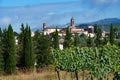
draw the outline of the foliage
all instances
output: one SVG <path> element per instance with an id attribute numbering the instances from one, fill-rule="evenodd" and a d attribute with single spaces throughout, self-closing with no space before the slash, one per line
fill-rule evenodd
<path id="1" fill-rule="evenodd" d="M 85 34 L 81 34 L 79 38 L 79 47 L 86 47 L 87 45 L 87 36 Z"/>
<path id="2" fill-rule="evenodd" d="M 14 33 L 11 25 L 9 25 L 8 28 L 6 35 L 7 39 L 6 43 L 7 42 L 6 46 L 7 44 L 6 49 L 6 53 L 4 53 L 6 57 L 5 60 L 5 65 L 6 63 L 5 68 L 5 72 L 8 72 L 6 73 L 11 74 L 15 72 L 16 68 L 16 59 L 15 46 L 15 42 Z"/>
<path id="3" fill-rule="evenodd" d="M 111 23 L 110 28 L 110 43 L 113 44 L 114 42 L 114 38 L 115 37 L 114 33 L 115 35 L 113 25 Z"/>
<path id="4" fill-rule="evenodd" d="M 27 24 L 25 29 L 24 27 L 23 24 L 21 30 L 22 31 L 20 37 L 19 41 L 20 41 L 22 51 L 21 52 L 20 63 L 22 64 L 20 66 L 28 69 L 32 69 L 34 66 L 34 62 L 35 64 L 34 58 L 33 47 L 32 43 L 31 30 L 29 26 Z"/>
<path id="5" fill-rule="evenodd" d="M 64 47 L 64 48 L 68 48 L 71 47 L 72 43 L 72 36 L 71 31 L 68 27 L 66 30 L 66 35 L 64 41 L 64 45 L 63 43 Z"/>
<path id="6" fill-rule="evenodd" d="M 79 37 L 77 33 L 76 33 L 74 37 L 74 46 L 79 46 Z"/>
<path id="7" fill-rule="evenodd" d="M 90 34 L 87 40 L 87 46 L 89 47 L 93 47 L 94 46 L 94 42 L 93 38 L 91 38 Z"/>
<path id="8" fill-rule="evenodd" d="M 59 49 L 59 38 L 57 28 L 56 29 L 56 30 L 53 34 L 53 45 L 54 49 Z"/>
<path id="9" fill-rule="evenodd" d="M 3 53 L 2 48 L 3 48 L 2 45 L 2 33 L 3 35 L 1 28 L 0 29 L 0 73 L 1 75 L 4 70 L 4 63 L 3 56 L 2 51 Z"/>
<path id="10" fill-rule="evenodd" d="M 38 31 L 35 32 L 34 41 L 34 48 L 36 55 L 37 68 L 38 67 L 42 67 L 47 65 L 51 63 L 52 59 L 51 54 L 51 50 L 50 45 L 51 47 L 50 37 L 47 35 L 42 34 Z"/>
<path id="11" fill-rule="evenodd" d="M 101 79 L 105 78 L 109 73 L 114 71 L 115 73 L 120 71 L 120 62 L 119 58 L 120 58 L 119 52 L 120 50 L 117 46 L 113 45 L 110 45 L 109 43 L 106 45 L 101 47 L 97 47 L 93 48 L 91 47 L 87 48 L 89 47 L 77 48 L 67 48 L 63 50 L 56 50 L 54 51 L 54 55 L 53 55 L 55 59 L 54 60 L 54 65 L 61 70 L 64 70 L 72 72 L 77 72 L 87 70 L 89 71 L 92 77 L 97 77 L 95 78 Z"/>
<path id="12" fill-rule="evenodd" d="M 97 27 L 96 28 L 96 39 L 95 40 L 96 46 L 100 46 L 101 44 L 102 32 L 101 28 Z"/>

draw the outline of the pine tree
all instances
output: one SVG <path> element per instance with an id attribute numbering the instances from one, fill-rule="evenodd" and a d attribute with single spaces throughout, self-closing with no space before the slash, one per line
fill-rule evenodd
<path id="1" fill-rule="evenodd" d="M 16 60 L 15 47 L 15 42 L 14 33 L 11 25 L 8 26 L 7 37 L 7 44 L 6 53 L 7 51 L 6 56 L 6 60 L 5 64 L 6 62 L 6 67 L 5 71 L 9 74 L 11 74 L 15 72 L 16 68 Z"/>
<path id="2" fill-rule="evenodd" d="M 71 32 L 69 28 L 67 28 L 66 33 L 65 40 L 64 41 L 64 45 L 63 43 L 64 47 L 64 48 L 68 48 L 72 46 L 72 38 L 71 40 L 72 36 Z"/>
<path id="3" fill-rule="evenodd" d="M 114 42 L 114 29 L 112 23 L 110 26 L 110 43 L 113 44 Z"/>
<path id="4" fill-rule="evenodd" d="M 59 38 L 57 28 L 56 29 L 56 30 L 53 34 L 53 45 L 54 49 L 59 49 Z"/>

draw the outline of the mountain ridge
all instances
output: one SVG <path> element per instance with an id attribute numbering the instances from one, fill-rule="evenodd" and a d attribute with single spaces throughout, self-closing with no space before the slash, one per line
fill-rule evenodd
<path id="1" fill-rule="evenodd" d="M 112 22 L 113 26 L 120 26 L 120 18 L 104 18 L 106 19 L 101 19 L 96 21 L 85 23 L 78 23 L 77 22 L 76 27 L 83 28 L 87 28 L 87 27 L 92 25 L 96 25 L 96 24 L 101 27 L 106 31 L 109 31 L 110 25 Z M 48 27 L 56 27 L 54 26 L 61 28 L 59 27 L 63 28 L 62 27 L 70 26 L 70 23 L 66 23 L 68 24 L 57 25 L 53 25 L 55 26 L 51 25 Z M 33 28 L 32 31 L 38 30 L 38 28 Z M 42 27 L 41 28 L 42 30 Z"/>
<path id="2" fill-rule="evenodd" d="M 76 26 L 79 27 L 86 28 L 87 26 L 94 25 L 98 25 L 98 26 L 103 28 L 105 31 L 109 31 L 110 25 L 111 24 L 113 24 L 113 26 L 120 26 L 120 18 L 107 18 L 103 19 L 92 22 L 79 24 Z"/>

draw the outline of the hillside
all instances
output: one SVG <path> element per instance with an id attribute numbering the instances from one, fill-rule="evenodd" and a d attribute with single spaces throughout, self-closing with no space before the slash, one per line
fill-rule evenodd
<path id="1" fill-rule="evenodd" d="M 115 26 L 120 26 L 120 19 L 118 18 L 105 18 L 107 19 L 102 19 L 97 21 L 88 23 L 78 24 L 77 27 L 83 27 L 81 28 L 85 27 L 84 28 L 90 25 L 94 25 L 97 24 L 98 25 L 103 29 L 107 31 L 109 31 L 109 28 L 111 23 Z"/>

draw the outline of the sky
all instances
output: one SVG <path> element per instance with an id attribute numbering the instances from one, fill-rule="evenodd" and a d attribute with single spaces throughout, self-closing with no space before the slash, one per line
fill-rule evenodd
<path id="1" fill-rule="evenodd" d="M 70 23 L 70 19 L 73 17 L 74 17 L 76 25 L 81 23 L 85 23 L 95 21 L 102 19 L 109 18 L 120 18 L 120 0 L 0 0 L 0 27 L 3 28 L 7 28 L 9 24 L 12 24 L 13 29 L 18 32 L 20 31 L 21 23 L 22 23 L 30 25 L 31 29 L 42 29 L 42 25 L 44 22 L 48 25 L 46 26 L 59 25 L 64 25 L 68 23 Z"/>

